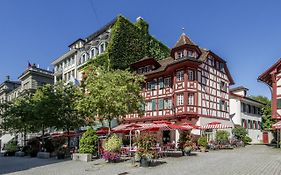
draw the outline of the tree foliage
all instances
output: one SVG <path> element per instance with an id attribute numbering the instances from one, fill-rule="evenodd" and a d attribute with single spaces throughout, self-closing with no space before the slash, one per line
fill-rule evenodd
<path id="1" fill-rule="evenodd" d="M 220 143 L 226 143 L 228 140 L 230 135 L 228 131 L 224 130 L 218 130 L 217 132 L 216 130 L 216 134 L 215 138 L 216 136 L 216 141 Z"/>
<path id="2" fill-rule="evenodd" d="M 250 96 L 250 98 L 251 98 L 262 103 L 263 103 L 261 110 L 262 118 L 262 129 L 271 129 L 273 124 L 276 122 L 274 121 L 276 120 L 272 119 L 272 115 L 271 100 L 270 101 L 267 97 L 263 96 Z"/>
<path id="3" fill-rule="evenodd" d="M 90 127 L 84 134 L 83 132 L 82 138 L 81 138 L 79 143 L 80 147 L 79 149 L 79 153 L 92 154 L 96 153 L 97 149 L 97 145 L 98 137 L 96 134 L 96 133 L 97 132 Z"/>
<path id="4" fill-rule="evenodd" d="M 232 128 L 232 133 L 238 140 L 242 140 L 246 137 L 248 133 L 246 129 L 240 126 L 237 127 L 233 129 Z"/>
<path id="5" fill-rule="evenodd" d="M 143 98 L 141 94 L 141 86 L 140 86 L 143 81 L 143 77 L 133 74 L 128 71 L 118 70 L 112 71 L 108 71 L 100 68 L 98 72 L 94 71 L 89 71 L 86 79 L 84 84 L 85 92 L 84 98 L 83 96 L 78 103 L 78 109 L 94 120 L 103 121 L 107 120 L 110 125 L 110 121 L 115 118 L 119 119 L 119 118 L 132 113 L 141 113 L 140 104 L 143 103 Z"/>

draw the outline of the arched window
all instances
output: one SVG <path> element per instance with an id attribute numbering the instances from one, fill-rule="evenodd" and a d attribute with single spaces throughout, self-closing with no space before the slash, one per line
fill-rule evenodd
<path id="1" fill-rule="evenodd" d="M 92 48 L 90 52 L 90 57 L 92 58 L 96 56 L 96 49 L 94 48 Z"/>

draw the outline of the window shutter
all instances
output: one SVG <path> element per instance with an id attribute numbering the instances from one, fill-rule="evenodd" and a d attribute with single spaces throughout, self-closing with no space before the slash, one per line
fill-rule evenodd
<path id="1" fill-rule="evenodd" d="M 281 109 L 281 99 L 277 99 L 277 109 Z"/>

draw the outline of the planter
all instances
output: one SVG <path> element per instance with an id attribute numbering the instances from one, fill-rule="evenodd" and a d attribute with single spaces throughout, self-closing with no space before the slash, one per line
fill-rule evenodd
<path id="1" fill-rule="evenodd" d="M 25 153 L 21 151 L 19 151 L 15 153 L 15 156 L 18 157 L 24 157 L 25 155 Z"/>
<path id="2" fill-rule="evenodd" d="M 87 154 L 73 153 L 72 156 L 72 160 L 77 161 L 81 161 L 88 162 L 92 160 L 92 154 Z"/>
<path id="3" fill-rule="evenodd" d="M 206 152 L 206 147 L 201 146 L 200 149 L 201 152 Z"/>
<path id="4" fill-rule="evenodd" d="M 38 152 L 37 155 L 38 158 L 45 159 L 49 159 L 50 157 L 50 153 L 48 152 Z"/>
<path id="5" fill-rule="evenodd" d="M 184 155 L 186 156 L 190 156 L 191 150 L 192 152 L 192 147 L 185 147 L 184 150 Z"/>
<path id="6" fill-rule="evenodd" d="M 149 167 L 151 163 L 151 160 L 150 160 L 146 158 L 141 158 L 140 161 L 140 166 L 143 167 Z"/>
<path id="7" fill-rule="evenodd" d="M 65 158 L 65 154 L 63 153 L 57 153 L 57 159 L 64 159 Z"/>

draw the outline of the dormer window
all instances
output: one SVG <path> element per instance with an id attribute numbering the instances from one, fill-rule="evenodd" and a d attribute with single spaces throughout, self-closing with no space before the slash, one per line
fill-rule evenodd
<path id="1" fill-rule="evenodd" d="M 199 57 L 198 56 L 197 52 L 193 51 L 188 51 L 188 57 L 195 58 Z"/>
<path id="2" fill-rule="evenodd" d="M 219 66 L 219 70 L 223 72 L 225 72 L 224 65 L 224 63 L 220 63 Z"/>
<path id="3" fill-rule="evenodd" d="M 214 66 L 214 58 L 210 56 L 208 59 L 209 64 L 210 66 Z"/>
<path id="4" fill-rule="evenodd" d="M 178 55 L 177 59 L 181 59 L 185 56 L 184 55 L 183 51 L 181 51 L 177 53 Z"/>

